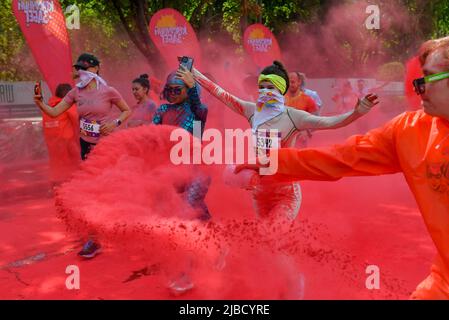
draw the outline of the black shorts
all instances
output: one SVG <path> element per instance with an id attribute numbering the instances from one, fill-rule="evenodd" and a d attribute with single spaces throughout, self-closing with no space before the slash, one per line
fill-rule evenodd
<path id="1" fill-rule="evenodd" d="M 80 143 L 81 155 L 81 159 L 84 160 L 86 159 L 88 154 L 89 154 L 92 149 L 96 144 L 87 142 L 80 138 Z"/>

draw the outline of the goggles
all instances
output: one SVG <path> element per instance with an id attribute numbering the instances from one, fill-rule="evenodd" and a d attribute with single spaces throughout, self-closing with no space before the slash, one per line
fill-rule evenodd
<path id="1" fill-rule="evenodd" d="M 169 95 L 180 95 L 183 89 L 183 87 L 170 87 L 166 86 L 164 89 L 164 90 L 167 95 L 171 94 Z"/>
<path id="2" fill-rule="evenodd" d="M 430 75 L 420 78 L 413 80 L 413 86 L 416 93 L 416 94 L 421 95 L 425 93 L 425 87 L 426 83 L 429 83 L 449 78 L 449 72 L 443 72 L 431 75 Z"/>
<path id="3" fill-rule="evenodd" d="M 88 69 L 83 67 L 76 65 L 74 66 L 75 70 L 79 71 L 80 70 L 86 71 Z"/>

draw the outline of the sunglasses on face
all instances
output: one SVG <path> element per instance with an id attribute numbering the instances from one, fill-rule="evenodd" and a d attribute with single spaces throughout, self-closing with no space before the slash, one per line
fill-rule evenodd
<path id="1" fill-rule="evenodd" d="M 75 70 L 79 71 L 80 70 L 86 71 L 87 69 L 88 68 L 84 68 L 79 66 L 74 66 Z"/>
<path id="2" fill-rule="evenodd" d="M 439 73 L 427 76 L 413 80 L 413 86 L 415 91 L 417 95 L 421 95 L 425 93 L 425 87 L 426 83 L 429 83 L 449 78 L 449 72 L 441 72 L 443 73 Z"/>
<path id="3" fill-rule="evenodd" d="M 166 94 L 175 95 L 180 95 L 182 91 L 183 88 L 181 87 L 165 87 L 164 90 L 166 93 Z"/>
<path id="4" fill-rule="evenodd" d="M 266 89 L 271 89 L 269 90 L 274 89 L 275 89 L 275 86 L 273 85 L 259 85 L 259 90 Z"/>

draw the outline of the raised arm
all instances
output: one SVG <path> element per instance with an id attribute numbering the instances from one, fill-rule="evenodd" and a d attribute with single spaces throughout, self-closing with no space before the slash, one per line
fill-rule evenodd
<path id="1" fill-rule="evenodd" d="M 373 106 L 379 103 L 375 94 L 369 94 L 360 100 L 352 111 L 339 115 L 326 117 L 320 116 L 316 116 L 304 111 L 292 109 L 289 109 L 289 114 L 293 123 L 298 130 L 311 129 L 319 130 L 320 129 L 334 129 L 346 126 L 353 122 L 370 111 Z"/>
<path id="2" fill-rule="evenodd" d="M 52 117 L 56 117 L 58 116 L 67 110 L 72 106 L 63 100 L 56 105 L 55 107 L 51 107 L 44 103 L 41 95 L 35 95 L 34 97 L 34 101 L 37 106 L 46 114 Z"/>
<path id="3" fill-rule="evenodd" d="M 197 85 L 194 78 L 192 73 L 182 66 L 179 67 L 181 68 L 177 70 L 177 76 L 184 82 L 187 87 L 187 93 L 190 104 L 190 108 L 195 115 L 197 119 L 199 119 L 205 123 L 207 117 L 208 111 L 207 107 L 201 103 L 201 100 L 198 91 Z"/>
<path id="4" fill-rule="evenodd" d="M 271 161 L 275 161 L 277 170 L 275 175 L 260 176 L 262 183 L 275 183 L 291 181 L 310 180 L 332 181 L 351 176 L 367 176 L 389 174 L 400 172 L 401 168 L 396 149 L 397 140 L 396 136 L 397 128 L 403 126 L 406 119 L 404 115 L 400 115 L 382 127 L 374 129 L 363 135 L 356 135 L 351 137 L 344 142 L 330 147 L 297 149 L 283 148 L 271 151 Z M 267 167 L 267 164 L 245 164 L 237 166 L 236 172 L 246 169 L 258 170 L 262 167 Z"/>
<path id="5" fill-rule="evenodd" d="M 211 94 L 222 102 L 231 109 L 239 114 L 244 116 L 248 119 L 253 115 L 256 109 L 256 104 L 253 102 L 245 101 L 236 97 L 225 90 L 200 73 L 197 69 L 193 68 L 192 71 L 196 81 Z"/>
<path id="6" fill-rule="evenodd" d="M 188 89 L 187 92 L 189 98 L 190 104 L 191 109 L 192 111 L 198 119 L 205 122 L 207 117 L 208 111 L 207 106 L 201 103 L 201 101 L 197 89 L 196 85 L 193 87 Z"/>

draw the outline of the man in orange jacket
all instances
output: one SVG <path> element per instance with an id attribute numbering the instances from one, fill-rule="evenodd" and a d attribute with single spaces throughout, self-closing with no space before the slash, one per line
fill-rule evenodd
<path id="1" fill-rule="evenodd" d="M 67 180 L 78 167 L 80 161 L 79 154 L 80 154 L 78 133 L 79 127 L 76 109 L 72 108 L 55 118 L 50 117 L 44 113 L 42 114 L 43 120 L 43 131 L 48 150 L 50 169 L 50 179 L 55 185 Z M 52 107 L 56 106 L 71 89 L 71 84 L 62 83 L 57 86 L 55 96 L 50 97 L 48 104 Z"/>
<path id="2" fill-rule="evenodd" d="M 363 176 L 387 174 L 402 172 L 415 197 L 431 237 L 437 249 L 437 257 L 432 265 L 430 274 L 416 289 L 411 296 L 412 299 L 449 299 L 449 37 L 429 41 L 423 44 L 419 57 L 425 78 L 414 79 L 415 90 L 422 98 L 423 110 L 403 113 L 392 120 L 382 127 L 371 131 L 364 135 L 357 135 L 350 138 L 343 144 L 321 149 L 282 149 L 272 155 L 278 157 L 278 170 L 276 175 L 262 177 L 262 183 L 271 180 L 335 180 L 349 176 Z M 237 168 L 237 171 L 252 166 L 244 165 Z"/>

